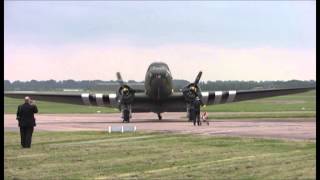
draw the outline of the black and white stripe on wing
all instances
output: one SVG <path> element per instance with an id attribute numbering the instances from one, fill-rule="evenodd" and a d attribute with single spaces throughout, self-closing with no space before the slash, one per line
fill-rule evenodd
<path id="1" fill-rule="evenodd" d="M 211 104 L 221 104 L 226 103 L 233 102 L 236 96 L 236 91 L 216 91 L 213 93 L 209 93 L 208 103 Z"/>
<path id="2" fill-rule="evenodd" d="M 100 93 L 94 94 L 85 93 L 81 94 L 81 97 L 84 104 L 87 105 L 100 106 L 104 106 L 110 104 L 110 101 L 108 96 L 103 94 L 98 94 Z"/>
<path id="3" fill-rule="evenodd" d="M 314 87 L 310 87 L 306 88 L 301 88 L 281 89 L 271 89 L 253 90 L 249 90 L 229 91 L 219 91 L 209 92 L 208 104 L 220 104 L 232 102 L 236 102 L 249 100 L 265 98 L 270 97 L 286 95 L 305 92 L 308 91 L 313 90 L 316 88 Z"/>

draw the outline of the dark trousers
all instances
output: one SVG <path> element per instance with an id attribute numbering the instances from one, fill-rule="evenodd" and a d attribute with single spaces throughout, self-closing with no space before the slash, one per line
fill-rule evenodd
<path id="1" fill-rule="evenodd" d="M 197 122 L 198 123 L 196 124 L 201 125 L 200 116 L 200 111 L 196 111 L 195 114 L 195 116 L 194 125 L 196 120 Z"/>
<path id="2" fill-rule="evenodd" d="M 35 127 L 20 127 L 21 144 L 21 146 L 24 148 L 29 148 L 31 147 L 32 137 L 33 132 L 34 128 Z"/>
<path id="3" fill-rule="evenodd" d="M 197 125 L 201 125 L 200 118 L 200 111 L 191 110 L 190 113 L 190 115 L 194 125 L 199 124 Z"/>

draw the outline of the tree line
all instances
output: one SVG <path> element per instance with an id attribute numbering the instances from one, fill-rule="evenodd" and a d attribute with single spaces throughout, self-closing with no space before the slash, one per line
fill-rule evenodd
<path id="1" fill-rule="evenodd" d="M 69 90 L 92 91 L 116 91 L 119 87 L 117 81 L 85 80 L 80 81 L 70 80 L 65 80 L 59 81 L 53 80 L 39 81 L 35 80 L 27 81 L 15 81 L 11 82 L 8 80 L 4 80 L 4 90 L 7 91 L 65 91 Z M 206 91 L 225 90 L 240 90 L 259 89 L 282 88 L 314 87 L 317 85 L 315 80 L 304 81 L 298 80 L 291 80 L 289 81 L 214 81 L 200 82 L 199 85 L 201 89 Z M 174 91 L 180 91 L 184 86 L 188 85 L 191 82 L 184 80 L 173 80 Z M 144 89 L 143 82 L 139 82 L 131 80 L 127 83 L 135 89 Z"/>

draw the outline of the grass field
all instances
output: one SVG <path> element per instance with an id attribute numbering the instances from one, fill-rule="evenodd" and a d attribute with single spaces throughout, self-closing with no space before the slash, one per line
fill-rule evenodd
<path id="1" fill-rule="evenodd" d="M 288 141 L 244 138 L 218 137 L 191 135 L 148 133 L 107 134 L 103 132 L 34 132 L 32 149 L 21 149 L 19 145 L 19 134 L 15 132 L 5 132 L 4 147 L 4 179 L 153 179 L 157 178 L 166 179 L 289 179 L 315 179 L 316 155 L 316 146 L 315 142 L 299 141 Z"/>
<path id="2" fill-rule="evenodd" d="M 203 111 L 212 112 L 217 112 L 219 113 L 211 113 L 210 118 L 220 119 L 229 118 L 266 118 L 289 117 L 315 117 L 316 101 L 316 91 L 312 91 L 304 93 L 282 96 L 255 100 L 233 103 L 217 105 L 212 105 L 202 108 Z M 116 109 L 100 107 L 87 106 L 75 105 L 71 105 L 59 103 L 53 103 L 37 101 L 37 104 L 39 108 L 39 113 L 47 114 L 48 113 L 97 113 L 98 110 L 101 113 L 113 113 L 120 112 Z M 18 105 L 22 103 L 22 100 L 4 97 L 4 113 L 15 113 Z M 223 114 L 222 116 L 220 112 L 229 112 L 229 114 Z M 249 113 L 242 113 L 244 112 L 251 112 Z"/>

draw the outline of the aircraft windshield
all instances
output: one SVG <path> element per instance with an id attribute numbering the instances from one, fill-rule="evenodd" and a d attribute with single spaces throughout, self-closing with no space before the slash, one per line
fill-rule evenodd
<path id="1" fill-rule="evenodd" d="M 150 70 L 152 67 L 152 69 L 156 69 L 160 68 L 164 66 L 165 67 L 169 70 L 169 68 L 167 64 L 163 63 L 159 62 L 161 63 L 153 63 L 149 66 L 148 70 Z"/>

